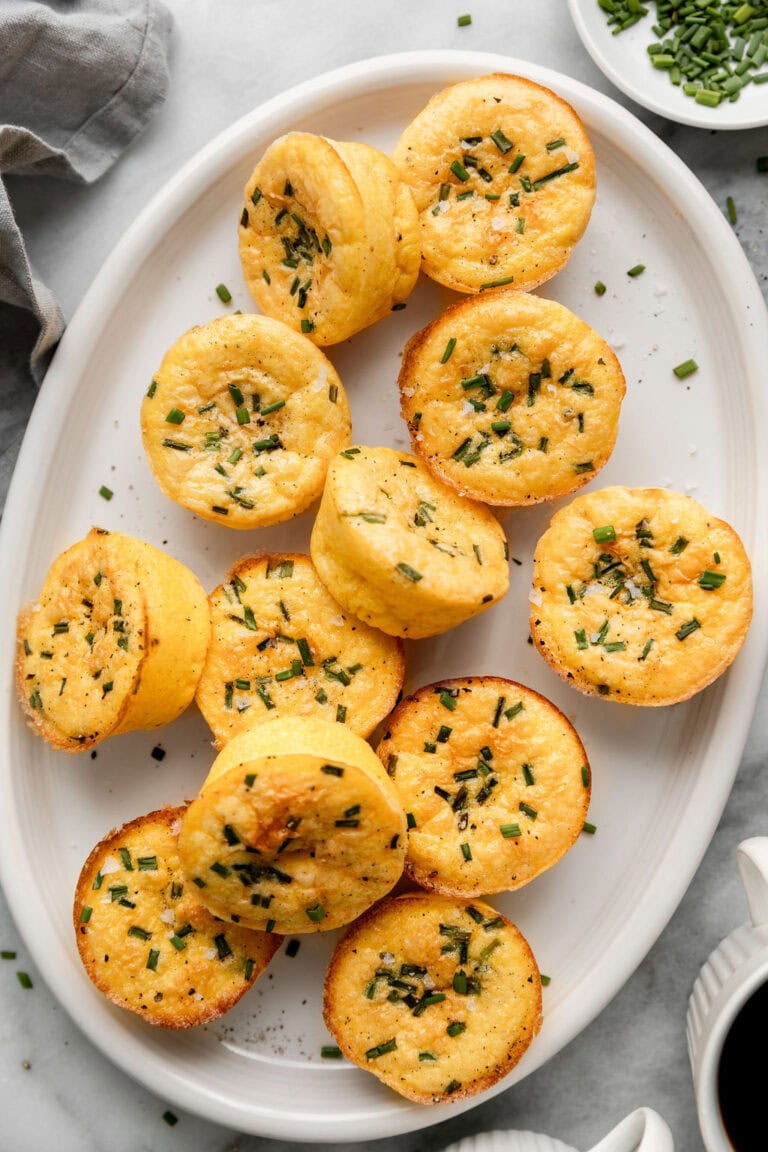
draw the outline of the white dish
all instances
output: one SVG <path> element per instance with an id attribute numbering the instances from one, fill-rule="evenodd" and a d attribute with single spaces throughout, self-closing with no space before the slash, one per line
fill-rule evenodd
<path id="1" fill-rule="evenodd" d="M 668 72 L 652 67 L 646 45 L 656 41 L 651 27 L 655 20 L 655 4 L 648 2 L 649 13 L 643 20 L 614 36 L 605 12 L 598 6 L 598 0 L 568 0 L 571 16 L 581 40 L 595 63 L 614 85 L 640 105 L 665 118 L 690 126 L 727 130 L 759 127 L 768 124 L 768 85 L 749 85 L 741 91 L 738 101 L 731 103 L 727 100 L 714 108 L 699 104 L 670 82 Z"/>
<path id="2" fill-rule="evenodd" d="M 465 52 L 422 52 L 364 61 L 308 82 L 254 110 L 196 156 L 143 213 L 103 267 L 63 338 L 33 414 L 15 474 L 3 524 L 0 572 L 2 711 L 0 715 L 0 868 L 12 911 L 43 978 L 90 1038 L 119 1066 L 169 1101 L 235 1129 L 288 1140 L 336 1141 L 370 1139 L 421 1128 L 470 1108 L 485 1097 L 429 1108 L 407 1103 L 361 1070 L 319 1059 L 320 1045 L 328 1042 L 320 1014 L 322 979 L 332 940 L 305 937 L 295 960 L 280 953 L 251 993 L 216 1025 L 182 1034 L 163 1033 L 110 1006 L 88 982 L 74 947 L 70 909 L 74 881 L 89 849 L 110 827 L 144 812 L 194 795 L 213 757 L 209 733 L 194 710 L 165 731 L 125 735 L 99 746 L 97 759 L 56 754 L 26 729 L 11 680 L 14 613 L 38 590 L 52 558 L 95 523 L 139 535 L 188 563 L 210 588 L 243 553 L 265 547 L 307 550 L 312 514 L 259 533 L 240 533 L 197 520 L 159 494 L 142 451 L 138 422 L 139 401 L 165 348 L 187 327 L 225 311 L 213 289 L 222 280 L 234 294 L 229 309 L 250 307 L 240 270 L 235 234 L 242 188 L 254 159 L 273 138 L 294 126 L 391 148 L 403 125 L 435 91 L 456 80 L 499 70 L 518 71 L 553 88 L 577 107 L 597 148 L 599 188 L 594 218 L 568 266 L 544 289 L 592 323 L 618 347 L 629 382 L 618 445 L 598 483 L 669 484 L 692 493 L 736 525 L 753 557 L 757 589 L 767 585 L 767 496 L 762 369 L 768 355 L 765 306 L 738 242 L 700 183 L 666 147 L 622 107 L 563 75 L 504 56 Z M 510 592 L 498 607 L 450 634 L 410 646 L 408 686 L 439 677 L 486 672 L 512 676 L 549 696 L 572 717 L 592 758 L 595 837 L 584 836 L 563 861 L 529 886 L 497 901 L 525 932 L 551 985 L 545 989 L 545 1026 L 518 1067 L 486 1097 L 519 1080 L 547 1061 L 595 1017 L 640 962 L 676 908 L 714 831 L 732 783 L 749 725 L 766 652 L 768 604 L 761 595 L 746 646 L 729 674 L 689 704 L 663 710 L 627 709 L 569 691 L 526 642 L 530 564 L 534 545 L 553 509 L 523 510 L 506 518 L 514 564 Z M 394 380 L 406 338 L 444 306 L 449 294 L 425 281 L 402 311 L 330 352 L 350 395 L 357 441 L 406 446 Z M 678 382 L 670 369 L 692 355 L 702 365 L 696 376 Z M 161 766 L 149 754 L 156 741 L 169 751 Z M 623 271 L 641 260 L 648 270 L 634 280 Z M 103 483 L 115 491 L 109 504 L 97 494 Z M 609 286 L 601 299 L 592 290 L 598 278 Z"/>

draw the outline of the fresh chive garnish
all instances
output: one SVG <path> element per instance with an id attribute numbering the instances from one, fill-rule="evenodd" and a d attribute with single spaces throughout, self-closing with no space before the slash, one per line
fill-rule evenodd
<path id="1" fill-rule="evenodd" d="M 93 909 L 90 906 L 84 905 L 81 910 L 79 920 L 82 923 L 88 923 L 91 917 Z"/>
<path id="2" fill-rule="evenodd" d="M 494 143 L 502 154 L 508 153 L 512 149 L 513 144 L 500 128 L 494 131 L 490 134 L 490 138 Z"/>
<path id="3" fill-rule="evenodd" d="M 396 568 L 405 578 L 414 583 L 419 582 L 422 578 L 422 574 L 405 562 L 401 562 L 396 565 Z"/>
<path id="4" fill-rule="evenodd" d="M 99 495 L 108 502 L 113 498 L 114 492 L 103 484 L 99 489 Z"/>
<path id="5" fill-rule="evenodd" d="M 613 525 L 607 525 L 593 529 L 593 534 L 594 540 L 598 543 L 612 543 L 616 541 L 616 533 Z"/>
<path id="6" fill-rule="evenodd" d="M 151 939 L 152 933 L 137 925 L 132 925 L 127 932 L 127 936 L 139 939 L 145 942 L 150 939 Z"/>
<path id="7" fill-rule="evenodd" d="M 227 287 L 223 283 L 219 283 L 216 287 L 215 291 L 220 300 L 224 303 L 229 303 L 232 298 L 231 294 Z"/>
<path id="8" fill-rule="evenodd" d="M 594 285 L 594 291 L 597 296 L 602 296 L 607 292 L 606 285 L 601 281 L 597 281 Z"/>
<path id="9" fill-rule="evenodd" d="M 498 826 L 503 838 L 518 838 L 522 835 L 519 823 L 509 823 Z"/>
<path id="10" fill-rule="evenodd" d="M 448 341 L 444 352 L 439 363 L 443 364 L 447 363 L 451 356 L 456 346 L 456 338 L 451 337 Z"/>
<path id="11" fill-rule="evenodd" d="M 508 169 L 509 174 L 515 174 L 519 169 L 525 160 L 527 158 L 522 154 L 518 154 Z M 517 206 L 517 202 L 512 206 Z"/>
<path id="12" fill-rule="evenodd" d="M 155 854 L 151 856 L 143 856 L 137 858 L 137 862 L 139 871 L 157 871 L 157 858 Z"/>
<path id="13" fill-rule="evenodd" d="M 453 1021 L 446 1028 L 446 1032 L 451 1038 L 458 1036 L 466 1030 L 466 1024 L 460 1021 Z"/>
<path id="14" fill-rule="evenodd" d="M 412 812 L 407 812 L 406 817 L 407 829 L 415 829 L 417 826 L 415 817 Z"/>
<path id="15" fill-rule="evenodd" d="M 676 637 L 679 641 L 683 641 L 690 635 L 697 630 L 701 628 L 701 625 L 697 618 L 694 617 L 681 626 L 675 633 Z"/>
<path id="16" fill-rule="evenodd" d="M 450 169 L 453 173 L 460 181 L 464 182 L 469 179 L 469 173 L 458 159 L 451 162 Z"/>
<path id="17" fill-rule="evenodd" d="M 537 191 L 549 182 L 570 172 L 576 170 L 579 166 L 579 161 L 574 161 L 563 166 L 546 174 L 533 182 L 533 190 Z"/>
<path id="18" fill-rule="evenodd" d="M 518 806 L 520 811 L 527 815 L 531 820 L 535 820 L 538 814 L 537 810 L 523 802 L 520 802 Z"/>
<path id="19" fill-rule="evenodd" d="M 534 786 L 535 780 L 531 765 L 525 762 L 522 766 L 522 771 L 526 786 Z"/>
<path id="20" fill-rule="evenodd" d="M 156 972 L 160 954 L 159 950 L 155 949 L 150 949 L 146 963 L 146 968 Z"/>
<path id="21" fill-rule="evenodd" d="M 326 914 L 324 909 L 320 903 L 310 908 L 306 908 L 305 911 L 307 916 L 312 922 L 319 923 L 324 919 Z"/>
<path id="22" fill-rule="evenodd" d="M 267 415 L 279 410 L 285 406 L 285 400 L 279 400 L 261 408 L 261 415 Z"/>
<path id="23" fill-rule="evenodd" d="M 457 706 L 457 701 L 447 690 L 440 693 L 440 702 L 444 707 L 450 711 L 454 711 Z"/>
<path id="24" fill-rule="evenodd" d="M 510 275 L 491 281 L 480 284 L 480 291 L 497 287 L 505 286 L 514 282 L 514 275 Z"/>
<path id="25" fill-rule="evenodd" d="M 375 1059 L 390 1052 L 395 1050 L 398 1045 L 395 1037 L 383 1043 L 369 1049 L 364 1053 L 367 1060 Z"/>
<path id="26" fill-rule="evenodd" d="M 590 771 L 588 765 L 583 765 L 581 768 L 581 775 L 582 783 L 585 788 L 589 787 L 590 783 Z"/>
<path id="27" fill-rule="evenodd" d="M 342 1059 L 342 1053 L 339 1047 L 328 1045 L 323 1045 L 320 1050 L 321 1058 L 326 1059 Z"/>
<path id="28" fill-rule="evenodd" d="M 629 277 L 635 278 L 640 275 L 645 271 L 646 266 L 643 264 L 637 264 L 631 268 L 626 272 Z"/>
<path id="29" fill-rule="evenodd" d="M 594 835 L 597 830 L 596 825 L 585 821 L 582 828 L 582 832 L 589 835 Z"/>
<path id="30" fill-rule="evenodd" d="M 698 370 L 698 365 L 695 360 L 689 359 L 672 368 L 674 373 L 678 379 L 683 379 L 694 373 Z"/>
<path id="31" fill-rule="evenodd" d="M 649 638 L 646 642 L 644 646 L 641 654 L 639 658 L 638 658 L 640 662 L 644 662 L 646 659 L 654 643 L 654 638 Z"/>
<path id="32" fill-rule="evenodd" d="M 707 590 L 714 590 L 720 588 L 726 579 L 726 574 L 705 569 L 699 577 L 697 582 L 702 589 Z"/>
<path id="33" fill-rule="evenodd" d="M 735 203 L 733 197 L 728 196 L 726 202 L 728 217 L 731 224 L 734 225 L 737 223 L 737 213 Z"/>
<path id="34" fill-rule="evenodd" d="M 328 764 L 321 766 L 321 770 L 324 774 L 336 777 L 340 777 L 344 775 L 344 768 L 339 766 Z"/>
<path id="35" fill-rule="evenodd" d="M 471 14 L 462 14 L 457 19 L 457 27 L 465 27 L 471 25 L 472 21 L 472 17 Z"/>
<path id="36" fill-rule="evenodd" d="M 670 548 L 670 553 L 674 555 L 680 555 L 689 544 L 689 542 L 685 537 L 679 536 Z"/>
<path id="37" fill-rule="evenodd" d="M 24 971 L 18 971 L 16 974 L 19 983 L 23 989 L 28 990 L 33 988 L 33 983 L 28 973 Z"/>
<path id="38" fill-rule="evenodd" d="M 460 845 L 461 852 L 463 857 L 465 861 L 470 861 L 473 859 L 470 844 L 465 842 Z"/>

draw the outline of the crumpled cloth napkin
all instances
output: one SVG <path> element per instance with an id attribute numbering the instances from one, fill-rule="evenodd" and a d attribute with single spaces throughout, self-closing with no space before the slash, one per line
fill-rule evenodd
<path id="1" fill-rule="evenodd" d="M 54 295 L 40 282 L 31 266 L 3 179 L 8 174 L 30 177 L 38 174 L 89 183 L 102 175 L 143 128 L 165 96 L 168 82 L 168 47 L 172 18 L 159 0 L 2 0 L 0 7 L 0 291 L 0 451 L 0 487 L 5 488 L 9 431 L 16 440 L 19 420 L 14 411 L 31 378 L 39 384 L 65 324 Z M 23 187 L 23 181 L 14 183 L 16 196 Z"/>

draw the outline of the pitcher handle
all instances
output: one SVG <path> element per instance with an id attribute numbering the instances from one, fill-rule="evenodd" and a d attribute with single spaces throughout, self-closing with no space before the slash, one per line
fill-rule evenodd
<path id="1" fill-rule="evenodd" d="M 741 842 L 736 849 L 737 860 L 743 885 L 747 899 L 750 916 L 753 926 L 758 927 L 768 924 L 768 837 L 754 837 Z"/>
<path id="2" fill-rule="evenodd" d="M 593 1148 L 590 1152 L 674 1152 L 674 1143 L 669 1127 L 659 1114 L 650 1108 L 642 1107 L 627 1116 Z"/>

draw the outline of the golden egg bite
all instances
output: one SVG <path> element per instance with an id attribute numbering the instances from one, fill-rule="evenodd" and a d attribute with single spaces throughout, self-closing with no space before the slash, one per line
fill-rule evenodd
<path id="1" fill-rule="evenodd" d="M 192 802 L 183 820 L 179 844 L 183 866 L 201 901 L 216 916 L 253 928 L 288 933 L 327 931 L 351 921 L 392 888 L 402 874 L 406 833 L 405 819 L 395 787 L 370 746 L 342 724 L 307 718 L 285 717 L 267 721 L 234 737 L 218 756 L 198 798 Z"/>
<path id="2" fill-rule="evenodd" d="M 445 896 L 412 893 L 384 899 L 355 923 L 337 944 L 325 979 L 324 1021 L 345 1056 L 403 1096 L 418 1103 L 430 1104 L 466 1098 L 490 1087 L 517 1065 L 541 1026 L 541 977 L 530 947 L 516 926 L 485 903 L 470 903 Z"/>
<path id="3" fill-rule="evenodd" d="M 394 150 L 393 160 L 413 192 L 421 224 L 422 266 L 427 276 L 458 292 L 473 293 L 504 283 L 526 291 L 540 285 L 562 268 L 588 224 L 595 197 L 595 161 L 592 147 L 580 118 L 571 106 L 549 89 L 522 77 L 499 73 L 457 83 L 436 94 L 405 129 Z"/>
<path id="4" fill-rule="evenodd" d="M 509 583 L 508 548 L 505 533 L 490 510 L 461 496 L 433 476 L 418 457 L 383 447 L 352 447 L 339 453 L 329 467 L 325 488 L 311 537 L 311 552 L 316 571 L 334 598 L 349 612 L 389 634 L 418 638 L 442 633 L 491 606 L 505 595 Z"/>
<path id="5" fill-rule="evenodd" d="M 611 487 L 584 495 L 556 513 L 535 549 L 530 627 L 537 649 L 560 676 L 585 693 L 635 705 L 658 706 L 684 701 L 713 682 L 731 663 L 743 644 L 752 614 L 751 564 L 740 538 L 731 526 L 688 497 L 666 489 Z"/>
<path id="6" fill-rule="evenodd" d="M 144 446 L 155 477 L 165 495 L 205 519 L 240 529 L 258 528 L 288 520 L 305 510 L 322 492 L 328 460 L 350 441 L 351 421 L 346 395 L 337 373 L 324 354 L 306 338 L 278 320 L 263 316 L 232 314 L 191 329 L 168 350 L 142 402 L 141 423 Z"/>
<path id="7" fill-rule="evenodd" d="M 506 679 L 490 676 L 449 680 L 425 686 L 401 702 L 391 717 L 377 751 L 401 797 L 409 827 L 406 873 L 422 887 L 454 896 L 469 897 L 519 888 L 559 861 L 577 839 L 586 818 L 591 790 L 591 772 L 583 745 L 570 722 L 550 701 L 528 688 Z"/>
<path id="8" fill-rule="evenodd" d="M 358 735 L 367 737 L 394 706 L 402 686 L 404 667 L 403 643 L 344 613 L 320 580 L 308 555 L 284 553 L 246 557 L 235 565 L 224 582 L 210 594 L 212 637 L 195 699 L 221 747 L 237 733 L 270 718 L 285 715 L 313 716 L 345 724 Z"/>
<path id="9" fill-rule="evenodd" d="M 399 377 L 402 415 L 408 424 L 413 448 L 438 478 L 466 496 L 494 505 L 509 506 L 529 504 L 565 495 L 591 480 L 607 461 L 615 445 L 625 384 L 620 364 L 609 346 L 589 325 L 560 304 L 524 292 L 498 290 L 460 301 L 411 339 L 406 348 Z"/>
<path id="10" fill-rule="evenodd" d="M 177 838 L 184 807 L 157 810 L 110 833 L 93 849 L 81 870 L 74 899 L 73 918 L 79 956 L 91 981 L 112 1003 L 135 1013 L 151 1024 L 170 1029 L 184 1029 L 212 1021 L 230 1009 L 261 975 L 281 942 L 281 937 L 222 923 L 200 904 L 195 887 L 188 882 L 181 869 Z"/>
<path id="11" fill-rule="evenodd" d="M 260 308 L 321 345 L 336 344 L 380 319 L 395 306 L 405 300 L 416 284 L 421 260 L 418 218 L 411 191 L 390 159 L 378 150 L 362 143 L 339 142 L 305 132 L 291 132 L 272 142 L 248 180 L 239 228 L 240 257 L 247 286 Z"/>
<path id="12" fill-rule="evenodd" d="M 18 620 L 16 678 L 20 702 L 33 728 L 54 748 L 70 752 L 80 752 L 113 735 L 137 729 L 154 729 L 175 720 L 192 702 L 210 638 L 209 604 L 198 580 L 183 564 L 141 540 L 95 527 L 86 536 L 59 556 L 50 567 L 38 600 L 21 613 Z"/>

